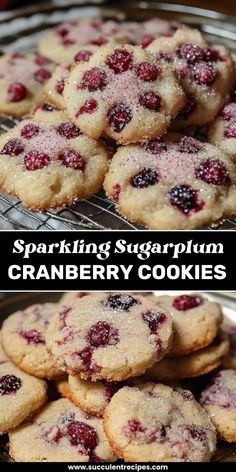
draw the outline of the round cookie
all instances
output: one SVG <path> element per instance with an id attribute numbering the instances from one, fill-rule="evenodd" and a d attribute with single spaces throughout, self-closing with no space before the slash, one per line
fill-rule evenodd
<path id="1" fill-rule="evenodd" d="M 162 135 L 170 125 L 171 121 L 183 106 L 185 102 L 185 97 L 171 66 L 161 61 L 144 49 L 129 45 L 118 47 L 111 44 L 101 48 L 85 63 L 76 64 L 70 69 L 70 73 L 63 92 L 67 112 L 72 121 L 91 137 L 96 138 L 104 134 L 122 144 L 141 141 Z"/>
<path id="2" fill-rule="evenodd" d="M 229 341 L 230 345 L 230 349 L 229 352 L 223 360 L 222 366 L 226 369 L 235 369 L 236 371 L 236 327 L 234 323 L 234 325 L 228 324 L 224 324 L 222 327 L 223 332 L 228 336 Z"/>
<path id="3" fill-rule="evenodd" d="M 52 105 L 48 103 L 44 103 L 43 105 L 39 105 L 34 111 L 32 115 L 32 118 L 37 121 L 44 121 L 55 122 L 53 121 L 60 122 L 66 122 L 68 119 L 64 111 L 60 110 L 56 108 Z"/>
<path id="4" fill-rule="evenodd" d="M 219 145 L 222 150 L 226 153 L 235 161 L 236 157 L 236 102 L 231 102 L 226 104 L 216 119 L 211 125 L 209 129 L 208 137 L 210 142 Z"/>
<path id="5" fill-rule="evenodd" d="M 48 59 L 46 57 L 35 54 L 27 54 L 13 53 L 11 54 L 3 55 L 0 59 L 0 113 L 9 115 L 22 116 L 30 113 L 35 106 L 43 102 L 43 85 L 51 76 L 54 66 L 52 62 Z"/>
<path id="6" fill-rule="evenodd" d="M 60 312 L 51 321 L 47 334 L 47 345 L 59 367 L 72 375 L 78 375 L 85 380 L 90 379 L 95 380 L 120 381 L 141 375 L 145 370 L 163 357 L 169 349 L 172 341 L 172 321 L 168 311 L 161 309 L 152 298 L 124 293 L 105 293 L 101 292 L 78 299 L 69 307 L 62 308 Z"/>
<path id="7" fill-rule="evenodd" d="M 216 428 L 219 438 L 229 442 L 236 442 L 236 370 L 222 370 L 213 377 L 210 384 L 202 393 L 200 401 L 202 405 L 209 415 Z"/>
<path id="8" fill-rule="evenodd" d="M 78 200 L 87 198 L 100 189 L 107 169 L 108 159 L 108 153 L 104 145 L 84 135 L 71 122 L 48 122 L 24 120 L 13 129 L 0 137 L 0 188 L 7 193 L 18 196 L 21 201 L 28 207 L 34 210 L 42 210 L 69 205 Z"/>
<path id="9" fill-rule="evenodd" d="M 131 221 L 141 224 L 150 229 L 194 229 L 211 224 L 231 214 L 235 214 L 236 188 L 235 189 L 236 175 L 235 168 L 229 157 L 222 152 L 218 147 L 207 143 L 203 143 L 191 137 L 172 133 L 162 138 L 152 140 L 142 145 L 133 145 L 120 147 L 112 160 L 104 182 L 104 186 L 107 196 L 113 199 L 117 204 L 117 210 Z"/>
<path id="10" fill-rule="evenodd" d="M 44 404 L 47 398 L 47 387 L 45 382 L 35 378 L 23 372 L 11 363 L 5 356 L 0 347 L 0 435 L 5 433 L 19 425 L 22 422 L 31 414 Z"/>
<path id="11" fill-rule="evenodd" d="M 173 326 L 174 334 L 172 347 L 167 355 L 173 357 L 185 355 L 192 352 L 200 349 L 212 343 L 218 333 L 223 317 L 220 305 L 205 298 L 201 295 L 197 294 L 187 295 L 173 296 L 165 295 L 157 297 L 156 299 L 159 304 L 170 312 L 173 320 Z"/>
<path id="12" fill-rule="evenodd" d="M 142 462 L 171 462 L 175 461 L 186 462 L 205 462 L 210 460 L 216 446 L 216 436 L 214 427 L 205 411 L 195 400 L 190 391 L 174 388 L 160 384 L 148 383 L 135 388 L 125 387 L 119 390 L 113 397 L 104 414 L 104 426 L 107 437 L 115 452 L 127 461 Z"/>
<path id="13" fill-rule="evenodd" d="M 10 456 L 17 462 L 92 462 L 114 461 L 116 458 L 108 442 L 103 429 L 102 419 L 88 416 L 67 399 L 60 399 L 46 405 L 29 423 L 26 423 L 15 430 L 9 435 L 10 445 Z"/>
<path id="14" fill-rule="evenodd" d="M 154 381 L 173 381 L 181 379 L 196 377 L 207 374 L 219 366 L 229 351 L 229 343 L 227 338 L 223 337 L 219 337 L 209 346 L 184 356 L 172 358 L 165 357 L 165 358 L 151 368 L 146 371 L 145 375 L 147 379 Z"/>
<path id="15" fill-rule="evenodd" d="M 190 125 L 202 125 L 211 122 L 226 102 L 233 85 L 235 77 L 234 63 L 228 50 L 222 46 L 218 46 L 210 47 L 198 30 L 183 27 L 176 32 L 173 37 L 169 38 L 163 37 L 153 41 L 147 49 L 151 52 L 162 58 L 167 63 L 172 64 L 178 76 L 187 98 L 186 103 L 180 111 L 174 124 L 175 129 L 185 128 Z"/>
<path id="16" fill-rule="evenodd" d="M 61 376 L 62 373 L 55 363 L 52 357 L 48 352 L 46 348 L 45 338 L 50 320 L 58 310 L 59 305 L 52 303 L 47 303 L 43 304 L 36 304 L 29 307 L 22 311 L 18 311 L 11 315 L 3 322 L 1 335 L 3 348 L 10 359 L 23 370 L 36 377 L 49 379 Z"/>

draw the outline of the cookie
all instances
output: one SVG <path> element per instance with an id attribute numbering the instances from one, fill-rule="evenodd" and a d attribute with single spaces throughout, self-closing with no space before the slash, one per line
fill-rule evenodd
<path id="1" fill-rule="evenodd" d="M 125 31 L 122 25 L 115 21 L 99 18 L 88 18 L 84 17 L 67 21 L 57 27 L 51 32 L 43 37 L 40 43 L 39 48 L 41 53 L 55 62 L 59 64 L 67 62 L 73 61 L 76 55 L 80 49 L 94 48 L 99 47 L 110 42 L 126 43 L 129 40 L 128 31 Z"/>
<path id="2" fill-rule="evenodd" d="M 187 355 L 173 358 L 166 357 L 150 369 L 149 368 L 145 374 L 146 378 L 153 381 L 170 381 L 201 376 L 206 374 L 219 367 L 225 357 L 229 351 L 229 343 L 227 338 L 223 337 L 217 337 L 211 345 Z"/>
<path id="3" fill-rule="evenodd" d="M 231 214 L 235 214 L 236 200 L 235 186 L 236 178 L 235 168 L 229 157 L 224 154 L 218 147 L 207 143 L 203 143 L 193 138 L 173 133 L 162 138 L 152 140 L 142 145 L 132 145 L 124 147 L 120 147 L 112 160 L 104 182 L 104 186 L 107 196 L 115 201 L 119 212 L 133 222 L 141 224 L 150 229 L 193 229 L 209 225 Z"/>
<path id="4" fill-rule="evenodd" d="M 10 455 L 16 462 L 89 462 L 114 461 L 116 458 L 106 438 L 103 428 L 102 419 L 98 418 L 90 417 L 84 413 L 67 399 L 60 399 L 46 405 L 30 422 L 25 424 L 18 428 L 9 435 L 10 443 Z"/>
<path id="5" fill-rule="evenodd" d="M 223 151 L 231 157 L 235 162 L 236 156 L 236 102 L 230 102 L 224 106 L 218 116 L 215 120 L 211 125 L 209 129 L 208 137 L 210 143 L 218 144 Z"/>
<path id="6" fill-rule="evenodd" d="M 170 348 L 172 337 L 172 321 L 168 312 L 160 308 L 157 303 L 147 297 L 125 293 L 104 293 L 100 292 L 78 299 L 69 307 L 62 308 L 60 312 L 51 321 L 47 335 L 47 345 L 59 367 L 72 375 L 78 375 L 85 380 L 90 379 L 95 380 L 120 381 L 141 375 L 145 370 L 163 357 Z"/>
<path id="7" fill-rule="evenodd" d="M 222 370 L 213 377 L 210 384 L 202 393 L 200 401 L 203 406 L 210 417 L 216 428 L 219 438 L 229 442 L 236 442 L 236 370 Z"/>
<path id="8" fill-rule="evenodd" d="M 211 122 L 225 103 L 233 85 L 235 76 L 234 64 L 231 56 L 228 50 L 222 46 L 217 46 L 211 47 L 205 40 L 199 31 L 185 27 L 176 31 L 173 37 L 169 38 L 163 37 L 152 42 L 147 49 L 173 66 L 178 76 L 187 98 L 186 103 L 180 111 L 174 124 L 175 128 L 185 128 L 190 125 L 202 125 Z"/>
<path id="9" fill-rule="evenodd" d="M 60 110 L 56 108 L 51 104 L 47 103 L 42 104 L 44 105 L 40 105 L 33 111 L 32 118 L 37 121 L 44 121 L 55 122 L 53 121 L 62 122 L 66 122 L 68 119 L 64 111 Z"/>
<path id="10" fill-rule="evenodd" d="M 129 45 L 118 47 L 111 44 L 101 48 L 85 63 L 75 64 L 70 70 L 69 77 L 64 88 L 63 94 L 68 115 L 75 124 L 80 127 L 83 132 L 94 138 L 99 138 L 103 133 L 121 144 L 142 141 L 149 138 L 161 136 L 168 128 L 172 120 L 185 103 L 185 97 L 171 66 L 161 61 L 144 49 Z"/>
<path id="11" fill-rule="evenodd" d="M 210 460 L 216 446 L 216 436 L 214 427 L 205 411 L 195 400 L 190 391 L 174 388 L 160 384 L 148 383 L 135 388 L 125 387 L 119 390 L 113 397 L 105 411 L 104 418 L 104 426 L 106 434 L 112 447 L 116 453 L 127 461 L 140 462 L 171 462 L 175 461 L 186 462 L 205 462 Z"/>
<path id="12" fill-rule="evenodd" d="M 5 351 L 9 358 L 20 368 L 30 374 L 36 377 L 49 379 L 61 376 L 62 373 L 55 363 L 52 357 L 46 349 L 45 338 L 49 322 L 58 309 L 59 305 L 52 303 L 47 303 L 43 304 L 37 304 L 30 306 L 24 310 L 15 312 L 4 321 L 2 328 L 2 344 Z"/>
<path id="13" fill-rule="evenodd" d="M 12 364 L 0 347 L 0 435 L 5 433 L 19 425 L 23 421 L 45 403 L 47 396 L 47 387 L 45 382 L 35 378 L 23 372 Z"/>
<path id="14" fill-rule="evenodd" d="M 226 324 L 222 326 L 223 333 L 224 332 L 225 333 L 229 340 L 230 345 L 230 349 L 229 352 L 223 360 L 222 365 L 225 369 L 235 369 L 236 371 L 236 326 L 231 324 Z"/>
<path id="15" fill-rule="evenodd" d="M 71 122 L 48 122 L 24 120 L 13 129 L 0 137 L 0 188 L 7 193 L 18 196 L 24 205 L 34 210 L 42 210 L 69 205 L 78 200 L 87 198 L 100 189 L 107 169 L 108 155 L 105 145 L 99 143 L 84 135 Z"/>
<path id="16" fill-rule="evenodd" d="M 54 66 L 52 62 L 44 56 L 33 54 L 27 54 L 14 53 L 10 54 L 4 55 L 0 58 L 0 113 L 9 115 L 22 116 L 30 113 L 35 106 L 43 102 L 43 85 L 51 76 Z"/>
<path id="17" fill-rule="evenodd" d="M 166 295 L 157 297 L 157 302 L 171 313 L 173 321 L 173 326 L 174 334 L 172 347 L 167 356 L 173 357 L 185 355 L 192 352 L 200 349 L 212 343 L 218 333 L 220 325 L 223 319 L 221 308 L 219 304 L 211 301 L 198 294 L 193 294 L 189 295 L 172 296 Z"/>

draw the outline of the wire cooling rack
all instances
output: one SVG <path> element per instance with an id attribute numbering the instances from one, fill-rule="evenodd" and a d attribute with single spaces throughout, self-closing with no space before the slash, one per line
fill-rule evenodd
<path id="1" fill-rule="evenodd" d="M 219 13 L 192 7 L 154 2 L 121 0 L 114 2 L 95 0 L 90 2 L 63 0 L 52 0 L 45 4 L 35 5 L 0 14 L 0 52 L 5 53 L 16 51 L 23 51 L 36 50 L 38 42 L 42 36 L 59 23 L 71 18 L 81 16 L 98 16 L 102 15 L 119 19 L 146 19 L 155 15 L 163 18 L 172 19 L 198 27 L 206 34 L 213 43 L 222 43 L 236 53 L 236 20 Z M 98 230 L 108 229 L 119 230 L 139 230 L 140 226 L 130 223 L 116 212 L 114 203 L 107 199 L 103 191 L 86 200 L 62 209 L 42 212 L 33 212 L 24 207 L 18 199 L 4 194 L 0 194 L 0 229 L 39 230 L 77 230 L 81 229 Z M 15 125 L 16 120 L 0 115 L 0 132 L 6 132 Z M 224 221 L 221 225 L 215 225 L 214 229 L 218 228 L 236 230 L 236 218 Z"/>

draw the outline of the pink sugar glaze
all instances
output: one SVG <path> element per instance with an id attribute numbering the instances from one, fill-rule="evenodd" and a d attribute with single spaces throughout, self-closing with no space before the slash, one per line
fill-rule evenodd
<path id="1" fill-rule="evenodd" d="M 25 153 L 29 152 L 29 151 L 34 149 L 44 153 L 52 157 L 57 158 L 59 151 L 63 150 L 66 147 L 68 147 L 65 142 L 65 138 L 60 135 L 50 124 L 44 123 L 42 128 L 41 122 L 36 122 L 40 129 L 38 135 L 29 140 L 24 140 L 25 146 Z"/>
<path id="2" fill-rule="evenodd" d="M 34 80 L 33 76 L 36 71 L 41 67 L 34 63 L 34 59 L 28 59 L 24 57 L 15 59 L 14 60 L 10 59 L 6 62 L 0 63 L 0 79 L 4 79 L 10 82 L 15 82 L 19 81 L 19 82 L 24 84 L 30 80 Z"/>
<path id="3" fill-rule="evenodd" d="M 110 79 L 106 87 L 103 92 L 103 98 L 108 104 L 119 103 L 123 103 L 132 104 L 137 106 L 141 89 L 140 85 L 141 81 L 137 77 L 133 70 L 129 70 L 125 72 L 120 74 L 112 75 L 112 79 Z"/>

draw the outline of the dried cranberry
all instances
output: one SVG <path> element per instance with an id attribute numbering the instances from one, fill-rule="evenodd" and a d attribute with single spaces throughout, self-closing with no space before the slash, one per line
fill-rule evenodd
<path id="1" fill-rule="evenodd" d="M 94 428 L 87 424 L 79 421 L 72 421 L 67 425 L 66 430 L 66 434 L 68 437 L 71 445 L 74 446 L 78 446 L 80 445 L 84 447 L 87 453 L 88 453 L 93 450 L 97 446 L 98 442 L 98 438 L 97 433 Z"/>
<path id="2" fill-rule="evenodd" d="M 135 66 L 135 71 L 139 78 L 140 77 L 142 80 L 147 81 L 154 81 L 159 77 L 161 73 L 161 68 L 159 67 L 158 69 L 154 64 L 147 62 L 143 62 Z"/>
<path id="3" fill-rule="evenodd" d="M 140 421 L 135 419 L 132 419 L 128 421 L 128 424 L 124 429 L 125 434 L 127 437 L 134 438 L 136 437 L 138 433 L 143 433 L 145 432 L 147 428 L 141 425 Z"/>
<path id="4" fill-rule="evenodd" d="M 91 92 L 97 91 L 98 90 L 102 90 L 107 84 L 107 77 L 105 72 L 100 69 L 96 67 L 93 68 L 85 72 L 82 82 L 82 87 L 83 89 L 87 89 Z"/>
<path id="5" fill-rule="evenodd" d="M 152 91 L 149 91 L 140 97 L 139 101 L 142 106 L 152 111 L 158 112 L 160 110 L 161 104 L 161 97 L 156 93 Z"/>
<path id="6" fill-rule="evenodd" d="M 174 308 L 180 311 L 186 311 L 191 309 L 197 307 L 203 303 L 203 301 L 201 297 L 200 296 L 182 295 L 174 299 L 173 304 Z"/>
<path id="7" fill-rule="evenodd" d="M 35 62 L 36 64 L 41 66 L 46 65 L 50 63 L 50 60 L 46 57 L 41 55 L 37 55 L 35 59 Z"/>
<path id="8" fill-rule="evenodd" d="M 109 110 L 108 114 L 108 118 L 109 124 L 114 131 L 117 132 L 121 132 L 126 125 L 131 121 L 132 117 L 132 112 L 128 105 L 122 103 L 114 106 Z"/>
<path id="9" fill-rule="evenodd" d="M 65 149 L 59 156 L 59 160 L 61 160 L 63 165 L 66 167 L 72 168 L 83 172 L 85 169 L 86 164 L 84 159 L 79 152 L 76 151 L 72 149 Z"/>
<path id="10" fill-rule="evenodd" d="M 35 329 L 31 329 L 33 330 L 26 330 L 28 331 L 22 330 L 20 331 L 20 335 L 30 344 L 45 344 L 45 340 L 41 333 Z"/>
<path id="11" fill-rule="evenodd" d="M 204 48 L 203 51 L 203 57 L 204 61 L 209 62 L 216 62 L 222 59 L 221 58 L 219 51 L 215 49 L 209 48 Z"/>
<path id="12" fill-rule="evenodd" d="M 129 295 L 125 294 L 118 294 L 116 295 L 109 295 L 107 300 L 105 303 L 105 307 L 116 310 L 121 311 L 129 311 L 130 308 L 138 303 L 136 299 Z"/>
<path id="13" fill-rule="evenodd" d="M 76 42 L 75 40 L 70 38 L 64 37 L 62 41 L 62 44 L 65 46 L 71 46 L 75 44 Z"/>
<path id="14" fill-rule="evenodd" d="M 202 148 L 202 144 L 195 139 L 191 137 L 186 136 L 182 138 L 181 139 L 178 144 L 178 151 L 182 153 L 186 153 L 193 154 L 198 153 Z"/>
<path id="15" fill-rule="evenodd" d="M 199 46 L 195 44 L 184 44 L 177 50 L 177 54 L 179 57 L 184 59 L 189 63 L 193 64 L 202 60 L 203 58 L 203 52 L 200 46 Z"/>
<path id="16" fill-rule="evenodd" d="M 143 145 L 145 146 L 144 147 L 147 152 L 150 152 L 155 155 L 159 154 L 166 151 L 167 149 L 167 144 L 161 139 L 163 138 L 158 138 L 151 140 Z"/>
<path id="17" fill-rule="evenodd" d="M 24 160 L 25 167 L 30 171 L 41 169 L 49 165 L 51 161 L 49 156 L 46 154 L 36 150 L 32 150 L 25 155 Z"/>
<path id="18" fill-rule="evenodd" d="M 86 113 L 90 114 L 94 113 L 98 106 L 97 101 L 92 98 L 87 100 L 86 101 L 82 106 L 76 116 L 77 117 L 82 114 Z"/>
<path id="19" fill-rule="evenodd" d="M 193 190 L 189 185 L 181 184 L 179 184 L 172 188 L 169 195 L 170 195 L 170 203 L 174 206 L 178 208 L 180 210 L 186 215 L 188 215 L 191 210 L 198 211 L 202 208 L 202 203 L 201 206 L 198 202 L 197 191 Z"/>
<path id="20" fill-rule="evenodd" d="M 4 395 L 15 394 L 17 390 L 18 390 L 21 388 L 22 382 L 20 378 L 15 376 L 16 375 L 5 375 L 1 377 L 0 378 L 0 395 L 2 396 Z"/>
<path id="21" fill-rule="evenodd" d="M 34 137 L 40 132 L 39 127 L 31 123 L 29 123 L 22 128 L 21 132 L 21 136 L 28 140 L 29 140 Z"/>
<path id="22" fill-rule="evenodd" d="M 195 66 L 194 70 L 193 75 L 195 82 L 199 85 L 205 85 L 209 86 L 213 84 L 216 79 L 217 74 L 217 70 L 215 69 L 213 65 L 209 64 L 200 63 Z"/>
<path id="23" fill-rule="evenodd" d="M 217 185 L 217 186 L 222 185 L 229 183 L 229 175 L 228 171 L 223 162 L 217 159 L 208 158 L 208 159 L 201 163 L 197 170 L 196 171 L 196 176 L 208 184 Z"/>
<path id="24" fill-rule="evenodd" d="M 91 44 L 98 46 L 99 46 L 99 47 L 108 43 L 108 39 L 103 37 L 98 37 L 100 38 L 97 38 L 91 41 Z"/>
<path id="25" fill-rule="evenodd" d="M 187 426 L 186 429 L 192 439 L 197 440 L 203 442 L 207 441 L 206 440 L 206 431 L 202 430 L 204 429 L 196 428 L 191 426 Z"/>
<path id="26" fill-rule="evenodd" d="M 89 370 L 92 359 L 93 351 L 94 350 L 90 347 L 86 347 L 78 354 L 84 365 L 87 370 L 88 368 Z"/>
<path id="27" fill-rule="evenodd" d="M 97 347 L 109 345 L 113 345 L 117 344 L 119 340 L 118 331 L 119 330 L 115 329 L 109 324 L 105 321 L 100 321 L 93 325 L 92 325 L 87 335 L 87 339 L 90 344 L 94 347 Z"/>
<path id="28" fill-rule="evenodd" d="M 120 184 L 117 184 L 113 185 L 114 194 L 113 195 L 113 201 L 116 203 L 120 202 L 119 201 L 120 194 L 121 190 L 121 186 Z"/>
<path id="29" fill-rule="evenodd" d="M 107 65 L 117 74 L 122 73 L 126 71 L 132 67 L 132 54 L 128 51 L 124 49 L 116 49 L 109 57 L 107 61 Z"/>
<path id="30" fill-rule="evenodd" d="M 58 92 L 56 93 L 62 94 L 64 90 L 65 84 L 65 80 L 66 79 L 62 78 L 58 80 L 57 81 L 55 85 L 55 90 Z"/>
<path id="31" fill-rule="evenodd" d="M 74 60 L 77 62 L 88 62 L 90 57 L 92 54 L 92 52 L 88 50 L 82 50 L 80 51 L 75 55 Z"/>
<path id="32" fill-rule="evenodd" d="M 147 323 L 150 329 L 152 334 L 157 334 L 158 332 L 159 327 L 165 322 L 166 322 L 167 318 L 165 314 L 159 312 L 153 311 L 148 311 L 142 314 L 142 316 L 143 320 Z"/>
<path id="33" fill-rule="evenodd" d="M 226 129 L 224 133 L 225 137 L 230 138 L 236 138 L 236 122 L 232 122 L 231 124 L 230 122 Z"/>
<path id="34" fill-rule="evenodd" d="M 221 113 L 220 113 L 222 117 L 225 121 L 230 121 L 232 119 L 236 119 L 236 103 L 230 103 L 226 105 L 225 106 L 221 111 Z"/>
<path id="35" fill-rule="evenodd" d="M 158 183 L 159 182 L 159 178 L 158 173 L 154 170 L 150 168 L 144 168 L 144 169 L 131 178 L 130 181 L 131 185 L 135 188 L 146 188 L 150 186 L 152 186 Z"/>
<path id="36" fill-rule="evenodd" d="M 57 33 L 59 36 L 64 37 L 69 33 L 69 29 L 66 27 L 62 26 L 58 28 L 57 29 Z"/>
<path id="37" fill-rule="evenodd" d="M 11 156 L 17 156 L 24 151 L 24 146 L 20 139 L 15 138 L 10 140 L 6 143 L 1 151 L 1 154 L 5 154 Z"/>
<path id="38" fill-rule="evenodd" d="M 187 119 L 191 112 L 192 113 L 196 108 L 196 103 L 195 99 L 188 97 L 187 98 L 186 102 L 184 106 L 178 114 L 179 119 L 180 118 Z"/>
<path id="39" fill-rule="evenodd" d="M 22 84 L 18 82 L 15 82 L 10 85 L 7 91 L 8 100 L 11 102 L 17 102 L 21 101 L 26 98 L 27 92 L 27 88 Z"/>
<path id="40" fill-rule="evenodd" d="M 78 137 L 80 135 L 80 131 L 73 123 L 69 122 L 63 122 L 65 123 L 61 123 L 57 130 L 57 131 L 60 135 L 65 137 L 68 139 L 70 139 Z"/>
<path id="41" fill-rule="evenodd" d="M 34 75 L 35 80 L 41 83 L 45 82 L 47 80 L 51 77 L 51 72 L 48 70 L 44 68 L 41 68 L 37 70 Z"/>
<path id="42" fill-rule="evenodd" d="M 155 39 L 155 36 L 151 35 L 146 35 L 142 40 L 141 47 L 144 48 L 148 47 Z"/>

